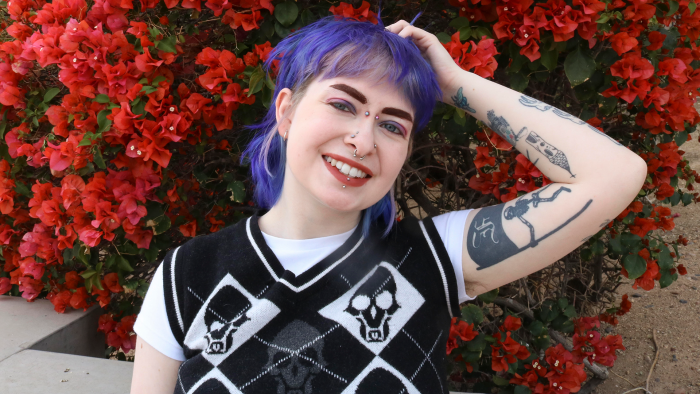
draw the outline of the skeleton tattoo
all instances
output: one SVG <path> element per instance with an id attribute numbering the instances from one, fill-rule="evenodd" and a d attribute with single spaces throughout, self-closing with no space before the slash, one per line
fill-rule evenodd
<path id="1" fill-rule="evenodd" d="M 476 110 L 470 107 L 468 103 L 467 99 L 463 94 L 463 89 L 464 88 L 460 87 L 457 92 L 456 95 L 451 97 L 455 106 L 459 108 L 472 113 L 476 113 Z"/>
<path id="2" fill-rule="evenodd" d="M 528 248 L 537 246 L 539 242 L 558 231 L 575 219 L 589 207 L 593 200 L 588 201 L 581 210 L 551 231 L 537 239 L 535 227 L 523 216 L 529 211 L 531 203 L 534 210 L 541 203 L 554 201 L 562 192 L 571 192 L 571 189 L 562 186 L 549 197 L 544 198 L 539 195 L 553 185 L 551 184 L 531 194 L 523 196 L 516 201 L 514 206 L 507 207 L 503 204 L 482 208 L 475 217 L 469 228 L 467 236 L 467 250 L 471 258 L 478 266 L 477 271 L 499 263 L 516 254 Z M 512 220 L 517 217 L 523 224 L 529 228 L 530 236 L 530 242 L 522 247 L 518 247 L 504 232 L 503 220 Z"/>
<path id="3" fill-rule="evenodd" d="M 521 96 L 519 102 L 525 106 L 535 108 L 543 112 L 547 111 L 551 109 L 554 114 L 562 118 L 569 120 L 574 123 L 580 125 L 586 125 L 590 129 L 614 142 L 617 145 L 622 146 L 622 144 L 602 132 L 593 126 L 582 120 L 572 115 L 558 109 L 550 105 L 545 104 L 540 101 L 530 97 L 526 96 Z"/>

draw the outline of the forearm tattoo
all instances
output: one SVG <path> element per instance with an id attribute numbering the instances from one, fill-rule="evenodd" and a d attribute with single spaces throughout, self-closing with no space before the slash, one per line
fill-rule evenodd
<path id="1" fill-rule="evenodd" d="M 456 95 L 451 97 L 455 106 L 456 107 L 462 109 L 471 113 L 476 113 L 476 110 L 472 108 L 469 106 L 467 98 L 463 95 L 463 89 L 464 88 L 460 87 L 457 92 Z"/>
<path id="2" fill-rule="evenodd" d="M 504 117 L 496 115 L 493 110 L 487 111 L 487 118 L 489 122 L 489 127 L 514 146 L 524 135 L 527 143 L 529 144 L 546 157 L 551 163 L 556 165 L 567 171 L 571 176 L 575 178 L 575 176 L 571 171 L 566 155 L 563 152 L 547 142 L 534 131 L 529 131 L 527 127 L 523 127 L 516 135 L 512 128 Z M 529 156 L 529 151 L 527 151 L 528 159 L 531 160 Z"/>
<path id="3" fill-rule="evenodd" d="M 569 120 L 574 123 L 580 125 L 585 125 L 592 130 L 601 135 L 607 138 L 611 141 L 620 146 L 623 145 L 617 141 L 586 122 L 572 115 L 558 109 L 552 106 L 530 97 L 526 96 L 521 96 L 519 102 L 525 106 L 535 108 L 543 112 L 547 111 L 551 109 L 554 114 L 562 118 Z"/>
<path id="4" fill-rule="evenodd" d="M 571 189 L 561 186 L 549 197 L 543 198 L 539 195 L 554 184 L 551 184 L 529 195 L 522 196 L 516 201 L 514 206 L 505 207 L 505 203 L 483 208 L 479 211 L 470 225 L 467 236 L 467 251 L 472 260 L 478 265 L 477 271 L 493 266 L 528 248 L 537 246 L 539 242 L 555 233 L 575 219 L 589 207 L 593 200 L 589 200 L 578 212 L 551 231 L 537 238 L 536 229 L 524 216 L 528 211 L 530 203 L 535 210 L 540 203 L 552 202 L 563 192 L 571 192 Z M 523 224 L 529 228 L 530 236 L 529 243 L 521 247 L 517 246 L 506 234 L 504 230 L 504 220 L 509 221 L 518 218 Z"/>

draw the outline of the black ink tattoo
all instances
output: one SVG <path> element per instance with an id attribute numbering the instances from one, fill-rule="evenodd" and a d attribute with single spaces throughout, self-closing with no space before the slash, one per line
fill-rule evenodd
<path id="1" fill-rule="evenodd" d="M 539 158 L 534 162 L 533 163 L 532 161 L 529 155 L 529 150 L 526 150 L 526 154 L 527 158 L 532 164 L 536 166 L 536 165 L 539 160 Z"/>
<path id="2" fill-rule="evenodd" d="M 505 203 L 483 208 L 478 212 L 469 228 L 467 236 L 467 250 L 471 258 L 478 266 L 477 271 L 495 265 L 528 248 L 537 246 L 539 242 L 545 239 L 570 223 L 585 211 L 593 200 L 589 200 L 582 209 L 556 228 L 537 239 L 534 226 L 523 217 L 528 211 L 530 202 L 533 208 L 537 208 L 539 203 L 554 201 L 562 191 L 571 192 L 567 187 L 560 187 L 551 197 L 545 198 L 538 197 L 540 193 L 548 189 L 552 184 L 530 194 L 530 199 L 523 196 L 516 201 L 515 205 L 505 208 Z M 517 218 L 530 229 L 530 242 L 522 247 L 518 247 L 507 236 L 504 230 L 503 220 L 512 220 Z"/>
<path id="3" fill-rule="evenodd" d="M 460 87 L 457 92 L 456 95 L 451 97 L 456 107 L 472 113 L 476 113 L 476 110 L 470 107 L 468 103 L 467 99 L 463 94 L 463 89 L 464 88 Z"/>
<path id="4" fill-rule="evenodd" d="M 512 145 L 515 146 L 516 142 L 520 139 L 520 136 L 528 129 L 525 127 L 516 135 L 507 121 L 501 116 L 496 116 L 493 110 L 487 111 L 487 118 L 489 122 L 489 127 Z"/>
<path id="5" fill-rule="evenodd" d="M 623 145 L 611 137 L 584 121 L 552 106 L 530 97 L 526 96 L 521 96 L 519 102 L 525 106 L 535 108 L 543 112 L 552 109 L 553 113 L 560 117 L 571 121 L 576 124 L 581 125 L 586 125 L 586 126 L 600 135 L 604 136 L 617 145 L 622 146 Z"/>
<path id="6" fill-rule="evenodd" d="M 582 243 L 587 241 L 591 238 L 597 234 L 598 233 L 591 235 L 582 239 L 581 241 Z M 607 225 L 611 220 L 607 219 L 599 226 L 601 228 Z"/>
<path id="7" fill-rule="evenodd" d="M 571 177 L 575 178 L 575 175 L 571 172 L 569 164 L 565 154 L 554 146 L 548 143 L 533 131 L 527 135 L 526 141 L 538 151 L 544 155 L 550 162 L 564 169 L 570 173 Z"/>

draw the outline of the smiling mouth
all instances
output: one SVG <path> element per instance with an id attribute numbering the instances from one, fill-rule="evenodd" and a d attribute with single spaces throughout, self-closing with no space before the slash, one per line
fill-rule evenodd
<path id="1" fill-rule="evenodd" d="M 365 178 L 371 178 L 371 176 L 365 173 L 358 169 L 347 164 L 327 156 L 322 156 L 324 160 L 325 160 L 333 166 L 336 167 L 339 172 L 349 177 L 358 178 L 360 179 Z"/>

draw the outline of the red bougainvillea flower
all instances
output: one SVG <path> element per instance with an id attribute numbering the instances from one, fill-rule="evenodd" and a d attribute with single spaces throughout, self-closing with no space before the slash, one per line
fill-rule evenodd
<path id="1" fill-rule="evenodd" d="M 3 278 L 0 278 L 0 294 L 4 294 L 11 290 L 12 286 L 10 282 L 10 278 L 5 277 L 1 277 Z"/>
<path id="2" fill-rule="evenodd" d="M 677 268 L 680 275 L 685 275 L 687 274 L 687 270 L 684 266 L 683 264 L 679 264 Z M 1 294 L 2 294 L 1 290 L 0 293 Z"/>
<path id="3" fill-rule="evenodd" d="M 621 316 L 629 312 L 631 308 L 632 304 L 631 303 L 628 299 L 628 295 L 626 294 L 624 295 L 623 295 L 621 303 L 616 315 Z"/>
<path id="4" fill-rule="evenodd" d="M 260 11 L 240 12 L 236 12 L 232 10 L 228 10 L 222 19 L 222 23 L 230 25 L 231 29 L 236 29 L 242 26 L 244 31 L 249 31 L 260 28 L 257 22 L 263 19 Z"/>
<path id="5" fill-rule="evenodd" d="M 504 322 L 500 327 L 499 329 L 503 331 L 515 331 L 519 329 L 522 325 L 522 322 L 520 318 L 510 315 L 505 318 Z"/>
<path id="6" fill-rule="evenodd" d="M 620 55 L 624 53 L 629 51 L 634 48 L 638 45 L 638 41 L 634 37 L 630 37 L 627 32 L 620 32 L 620 33 L 613 35 L 610 39 L 611 44 L 613 49 Z"/>
<path id="7" fill-rule="evenodd" d="M 369 10 L 370 6 L 368 2 L 363 0 L 361 6 L 356 9 L 351 5 L 342 1 L 338 6 L 332 6 L 329 8 L 329 12 L 334 15 L 355 19 L 361 22 L 369 21 L 374 24 L 378 24 L 377 14 Z"/>
<path id="8" fill-rule="evenodd" d="M 648 34 L 648 38 L 651 44 L 647 46 L 646 49 L 650 51 L 653 51 L 661 48 L 666 37 L 666 35 L 657 31 L 653 31 Z"/>
<path id="9" fill-rule="evenodd" d="M 54 310 L 59 313 L 65 313 L 65 309 L 70 303 L 71 298 L 73 294 L 68 290 L 64 290 L 59 292 L 52 292 L 47 295 L 47 299 L 54 305 Z"/>
<path id="10" fill-rule="evenodd" d="M 502 337 L 500 331 L 493 336 L 497 339 L 497 345 L 492 345 L 492 369 L 495 371 L 508 371 L 508 365 L 514 363 L 518 359 L 523 360 L 529 357 L 530 353 L 527 348 L 511 338 L 511 332 L 507 331 L 505 341 L 501 341 Z"/>

